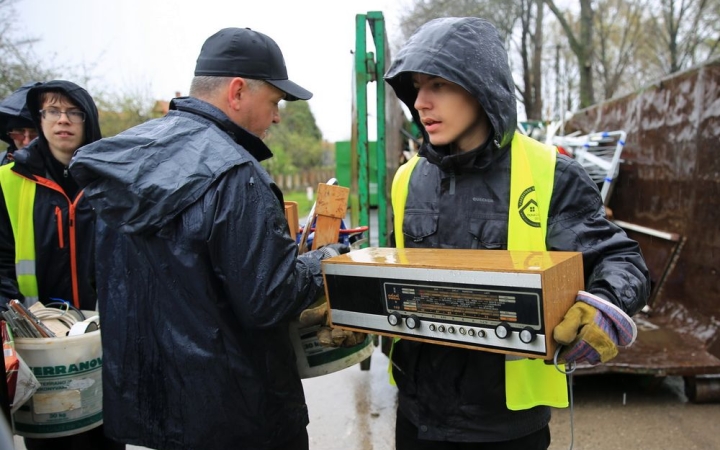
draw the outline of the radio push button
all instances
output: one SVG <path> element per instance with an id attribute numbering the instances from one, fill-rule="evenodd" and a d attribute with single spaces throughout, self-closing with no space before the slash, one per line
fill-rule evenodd
<path id="1" fill-rule="evenodd" d="M 526 344 L 528 344 L 534 341 L 536 337 L 536 333 L 535 330 L 529 327 L 524 327 L 520 332 L 519 337 L 522 342 Z"/>
<path id="2" fill-rule="evenodd" d="M 393 312 L 387 317 L 388 323 L 392 326 L 396 326 L 401 322 L 402 316 L 397 312 Z"/>
<path id="3" fill-rule="evenodd" d="M 511 330 L 510 325 L 504 322 L 500 322 L 495 329 L 495 333 L 497 337 L 501 339 L 505 339 L 509 337 L 511 333 Z"/>
<path id="4" fill-rule="evenodd" d="M 410 329 L 415 329 L 419 327 L 420 325 L 420 321 L 416 315 L 411 315 L 405 319 L 406 326 Z"/>

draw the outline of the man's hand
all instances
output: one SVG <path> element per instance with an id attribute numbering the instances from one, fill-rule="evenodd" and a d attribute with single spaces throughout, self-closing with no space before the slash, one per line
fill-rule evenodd
<path id="1" fill-rule="evenodd" d="M 637 335 L 637 330 L 634 321 L 618 307 L 603 299 L 584 291 L 580 291 L 576 298 L 576 302 L 566 313 L 563 320 L 553 330 L 554 340 L 566 347 L 559 353 L 558 363 L 583 362 L 594 364 L 607 362 L 616 356 L 618 352 L 617 346 L 626 347 L 633 343 Z"/>
<path id="2" fill-rule="evenodd" d="M 325 347 L 337 348 L 338 347 L 351 347 L 365 342 L 366 334 L 337 328 L 330 328 L 328 318 L 327 302 L 323 301 L 320 305 L 313 308 L 309 308 L 303 311 L 298 320 L 300 327 L 304 328 L 316 325 L 320 326 L 317 332 L 317 337 L 320 344 Z"/>
<path id="3" fill-rule="evenodd" d="M 347 245 L 339 243 L 333 243 L 320 247 L 318 250 L 324 255 L 322 259 L 332 258 L 333 257 L 350 252 L 350 247 Z"/>

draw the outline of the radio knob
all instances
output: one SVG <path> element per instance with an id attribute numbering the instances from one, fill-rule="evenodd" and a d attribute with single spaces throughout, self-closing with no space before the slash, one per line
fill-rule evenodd
<path id="1" fill-rule="evenodd" d="M 431 324 L 430 323 L 429 328 L 431 331 L 436 331 L 436 327 L 435 324 Z"/>
<path id="2" fill-rule="evenodd" d="M 420 325 L 420 321 L 416 315 L 411 315 L 405 319 L 406 326 L 410 329 L 415 329 L 419 327 Z"/>
<path id="3" fill-rule="evenodd" d="M 485 331 L 481 329 L 482 330 L 478 330 L 477 335 L 480 338 L 484 338 L 486 335 Z"/>
<path id="4" fill-rule="evenodd" d="M 438 327 L 438 331 L 441 332 L 445 332 L 445 326 L 443 325 L 439 325 Z"/>
<path id="5" fill-rule="evenodd" d="M 451 334 L 454 334 L 455 332 L 455 328 L 453 326 L 449 326 L 448 328 L 448 332 Z"/>
<path id="6" fill-rule="evenodd" d="M 387 319 L 389 324 L 392 326 L 397 326 L 400 322 L 402 318 L 399 312 L 394 312 L 389 315 Z"/>
<path id="7" fill-rule="evenodd" d="M 536 331 L 529 327 L 525 327 L 520 331 L 519 336 L 520 339 L 523 343 L 528 344 L 534 341 L 536 337 Z"/>
<path id="8" fill-rule="evenodd" d="M 465 328 L 461 327 L 459 329 L 459 333 L 462 335 L 466 335 L 466 331 Z"/>
<path id="9" fill-rule="evenodd" d="M 472 328 L 468 330 L 467 333 L 470 336 L 474 336 L 475 334 L 474 328 L 473 330 Z"/>
<path id="10" fill-rule="evenodd" d="M 509 325 L 505 322 L 501 322 L 495 329 L 495 333 L 497 337 L 501 339 L 505 339 L 509 337 L 511 333 L 511 329 Z"/>

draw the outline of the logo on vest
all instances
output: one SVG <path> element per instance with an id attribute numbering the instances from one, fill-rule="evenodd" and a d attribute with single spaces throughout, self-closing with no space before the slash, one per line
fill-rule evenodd
<path id="1" fill-rule="evenodd" d="M 540 226 L 540 215 L 535 193 L 535 187 L 531 186 L 524 191 L 519 198 L 518 205 L 518 211 L 523 221 L 528 225 L 532 227 L 539 228 Z"/>

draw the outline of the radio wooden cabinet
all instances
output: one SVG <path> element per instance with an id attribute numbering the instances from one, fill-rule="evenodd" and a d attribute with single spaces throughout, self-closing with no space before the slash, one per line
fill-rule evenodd
<path id="1" fill-rule="evenodd" d="M 558 346 L 552 338 L 552 331 L 573 303 L 578 291 L 584 288 L 582 254 L 575 252 L 540 252 L 456 249 L 403 249 L 370 247 L 322 261 L 331 324 L 335 327 L 438 344 L 550 360 Z"/>

